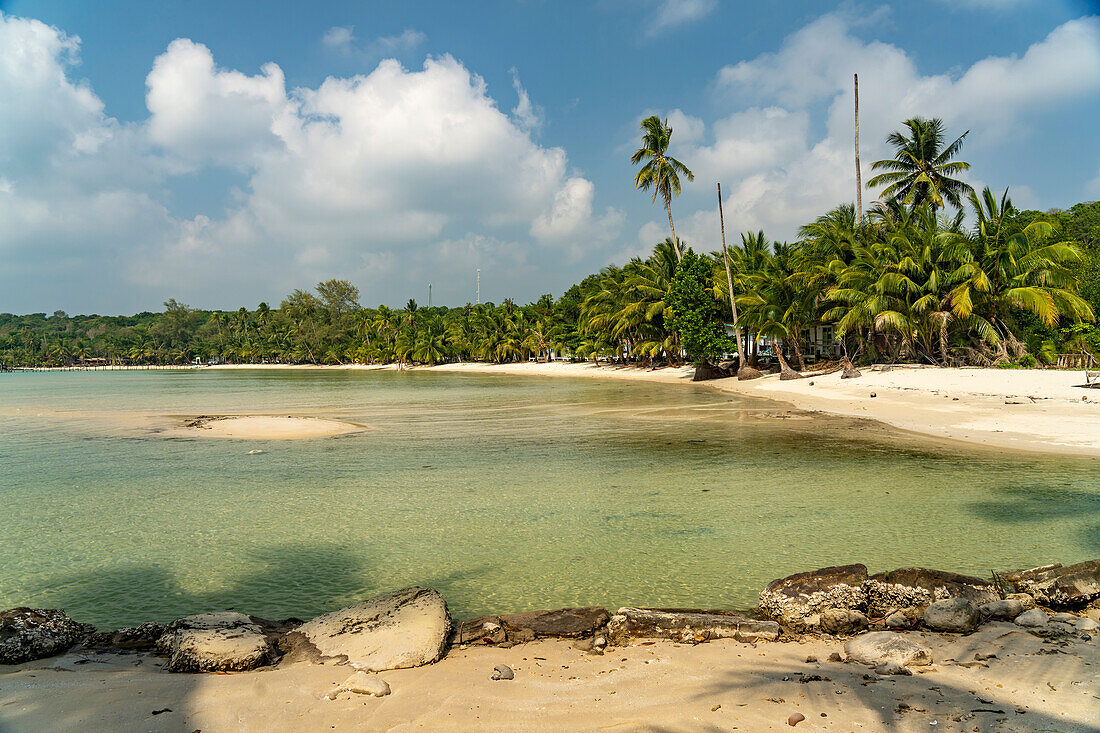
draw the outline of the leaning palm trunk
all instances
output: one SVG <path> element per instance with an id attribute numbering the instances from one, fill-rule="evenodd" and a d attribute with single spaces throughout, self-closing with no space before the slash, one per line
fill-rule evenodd
<path id="1" fill-rule="evenodd" d="M 788 339 L 792 349 L 792 355 L 794 358 L 798 372 L 805 371 L 805 365 L 801 350 L 800 338 L 797 337 L 793 339 Z"/>
<path id="2" fill-rule="evenodd" d="M 775 351 L 781 366 L 781 370 L 780 379 L 784 381 L 803 378 L 801 374 L 791 368 L 785 358 L 777 340 L 773 337 L 771 340 L 772 346 Z"/>

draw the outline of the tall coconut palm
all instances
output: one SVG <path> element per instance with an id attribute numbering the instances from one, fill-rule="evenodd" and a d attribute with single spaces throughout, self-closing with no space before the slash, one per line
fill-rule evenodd
<path id="1" fill-rule="evenodd" d="M 969 198 L 977 219 L 974 236 L 970 238 L 959 237 L 953 255 L 960 263 L 952 278 L 952 283 L 958 283 L 951 293 L 952 306 L 958 314 L 988 322 L 999 336 L 1014 338 L 1004 321 L 1011 308 L 1018 308 L 1030 312 L 1051 328 L 1063 317 L 1078 321 L 1092 321 L 1095 317 L 1091 307 L 1076 291 L 1078 282 L 1075 270 L 1083 256 L 1072 242 L 1051 242 L 1055 230 L 1048 222 L 1036 221 L 1014 234 L 1006 235 L 1002 222 L 1005 215 L 1013 209 L 1007 190 L 999 201 L 987 186 L 980 197 L 972 191 Z M 993 345 L 999 345 L 1000 338 L 986 339 Z"/>
<path id="2" fill-rule="evenodd" d="M 926 202 L 934 208 L 943 208 L 946 202 L 957 208 L 962 208 L 962 198 L 973 191 L 972 187 L 953 176 L 970 168 L 969 162 L 953 161 L 961 148 L 968 131 L 947 145 L 943 122 L 938 118 L 929 119 L 914 117 L 902 123 L 908 128 L 908 135 L 903 131 L 896 131 L 887 136 L 887 142 L 895 148 L 894 158 L 875 161 L 871 169 L 887 171 L 871 178 L 867 184 L 869 188 L 886 184 L 881 194 L 883 198 L 897 198 L 914 208 Z"/>
<path id="3" fill-rule="evenodd" d="M 636 188 L 645 191 L 652 189 L 654 202 L 659 194 L 665 203 L 674 246 L 678 262 L 682 257 L 682 251 L 675 231 L 671 208 L 672 197 L 681 194 L 680 174 L 690 181 L 694 180 L 694 173 L 678 160 L 668 155 L 667 152 L 673 130 L 666 121 L 662 122 L 657 116 L 649 116 L 642 121 L 640 127 L 643 133 L 642 146 L 631 157 L 632 164 L 645 163 L 635 176 Z"/>

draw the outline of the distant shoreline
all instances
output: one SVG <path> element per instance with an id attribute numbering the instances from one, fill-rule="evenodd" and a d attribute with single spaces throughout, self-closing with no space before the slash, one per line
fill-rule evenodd
<path id="1" fill-rule="evenodd" d="M 1081 371 L 918 367 L 898 366 L 890 367 L 864 367 L 861 379 L 842 380 L 839 373 L 781 382 L 776 374 L 748 382 L 726 379 L 696 383 L 724 392 L 780 401 L 807 411 L 871 420 L 924 436 L 995 448 L 1065 456 L 1100 456 L 1100 390 L 1081 389 L 1084 377 Z M 400 367 L 395 364 L 294 365 L 290 364 L 238 364 L 92 368 L 88 371 L 163 370 L 339 370 L 440 372 L 523 376 L 622 379 L 660 383 L 692 384 L 693 367 L 669 367 L 657 369 L 561 362 L 542 363 L 531 362 L 496 364 L 477 362 L 452 363 L 433 366 Z M 53 372 L 60 368 L 41 368 Z"/>

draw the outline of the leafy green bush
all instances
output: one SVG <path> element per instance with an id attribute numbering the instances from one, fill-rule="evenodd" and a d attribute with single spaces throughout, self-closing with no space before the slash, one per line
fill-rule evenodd
<path id="1" fill-rule="evenodd" d="M 680 335 L 682 345 L 691 361 L 717 361 L 726 351 L 732 351 L 735 347 L 726 334 L 718 301 L 710 294 L 712 262 L 688 249 L 673 276 L 667 298 L 667 303 L 672 315 L 670 326 Z"/>

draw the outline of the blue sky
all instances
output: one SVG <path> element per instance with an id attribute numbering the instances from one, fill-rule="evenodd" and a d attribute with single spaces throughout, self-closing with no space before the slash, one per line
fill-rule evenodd
<path id="1" fill-rule="evenodd" d="M 599 267 L 645 253 L 668 232 L 663 210 L 633 188 L 630 157 L 641 116 L 666 115 L 675 128 L 672 151 L 698 174 L 673 206 L 679 234 L 699 249 L 717 249 L 714 182 L 723 182 L 728 231 L 763 229 L 772 238 L 792 239 L 799 224 L 853 197 L 850 74 L 860 72 L 864 180 L 872 161 L 887 154 L 882 139 L 908 115 L 941 116 L 955 135 L 971 129 L 964 151 L 974 185 L 1010 186 L 1018 206 L 1045 208 L 1100 198 L 1100 8 L 1079 0 L 959 0 L 924 3 L 748 3 L 713 0 L 597 0 L 590 2 L 167 3 L 0 2 L 0 311 L 118 312 L 157 309 L 170 296 L 205 308 L 276 303 L 291 289 L 338 276 L 359 284 L 364 304 L 422 302 L 432 281 L 435 302 L 458 305 L 473 299 L 475 269 L 481 267 L 483 300 L 529 300 L 562 290 Z"/>

